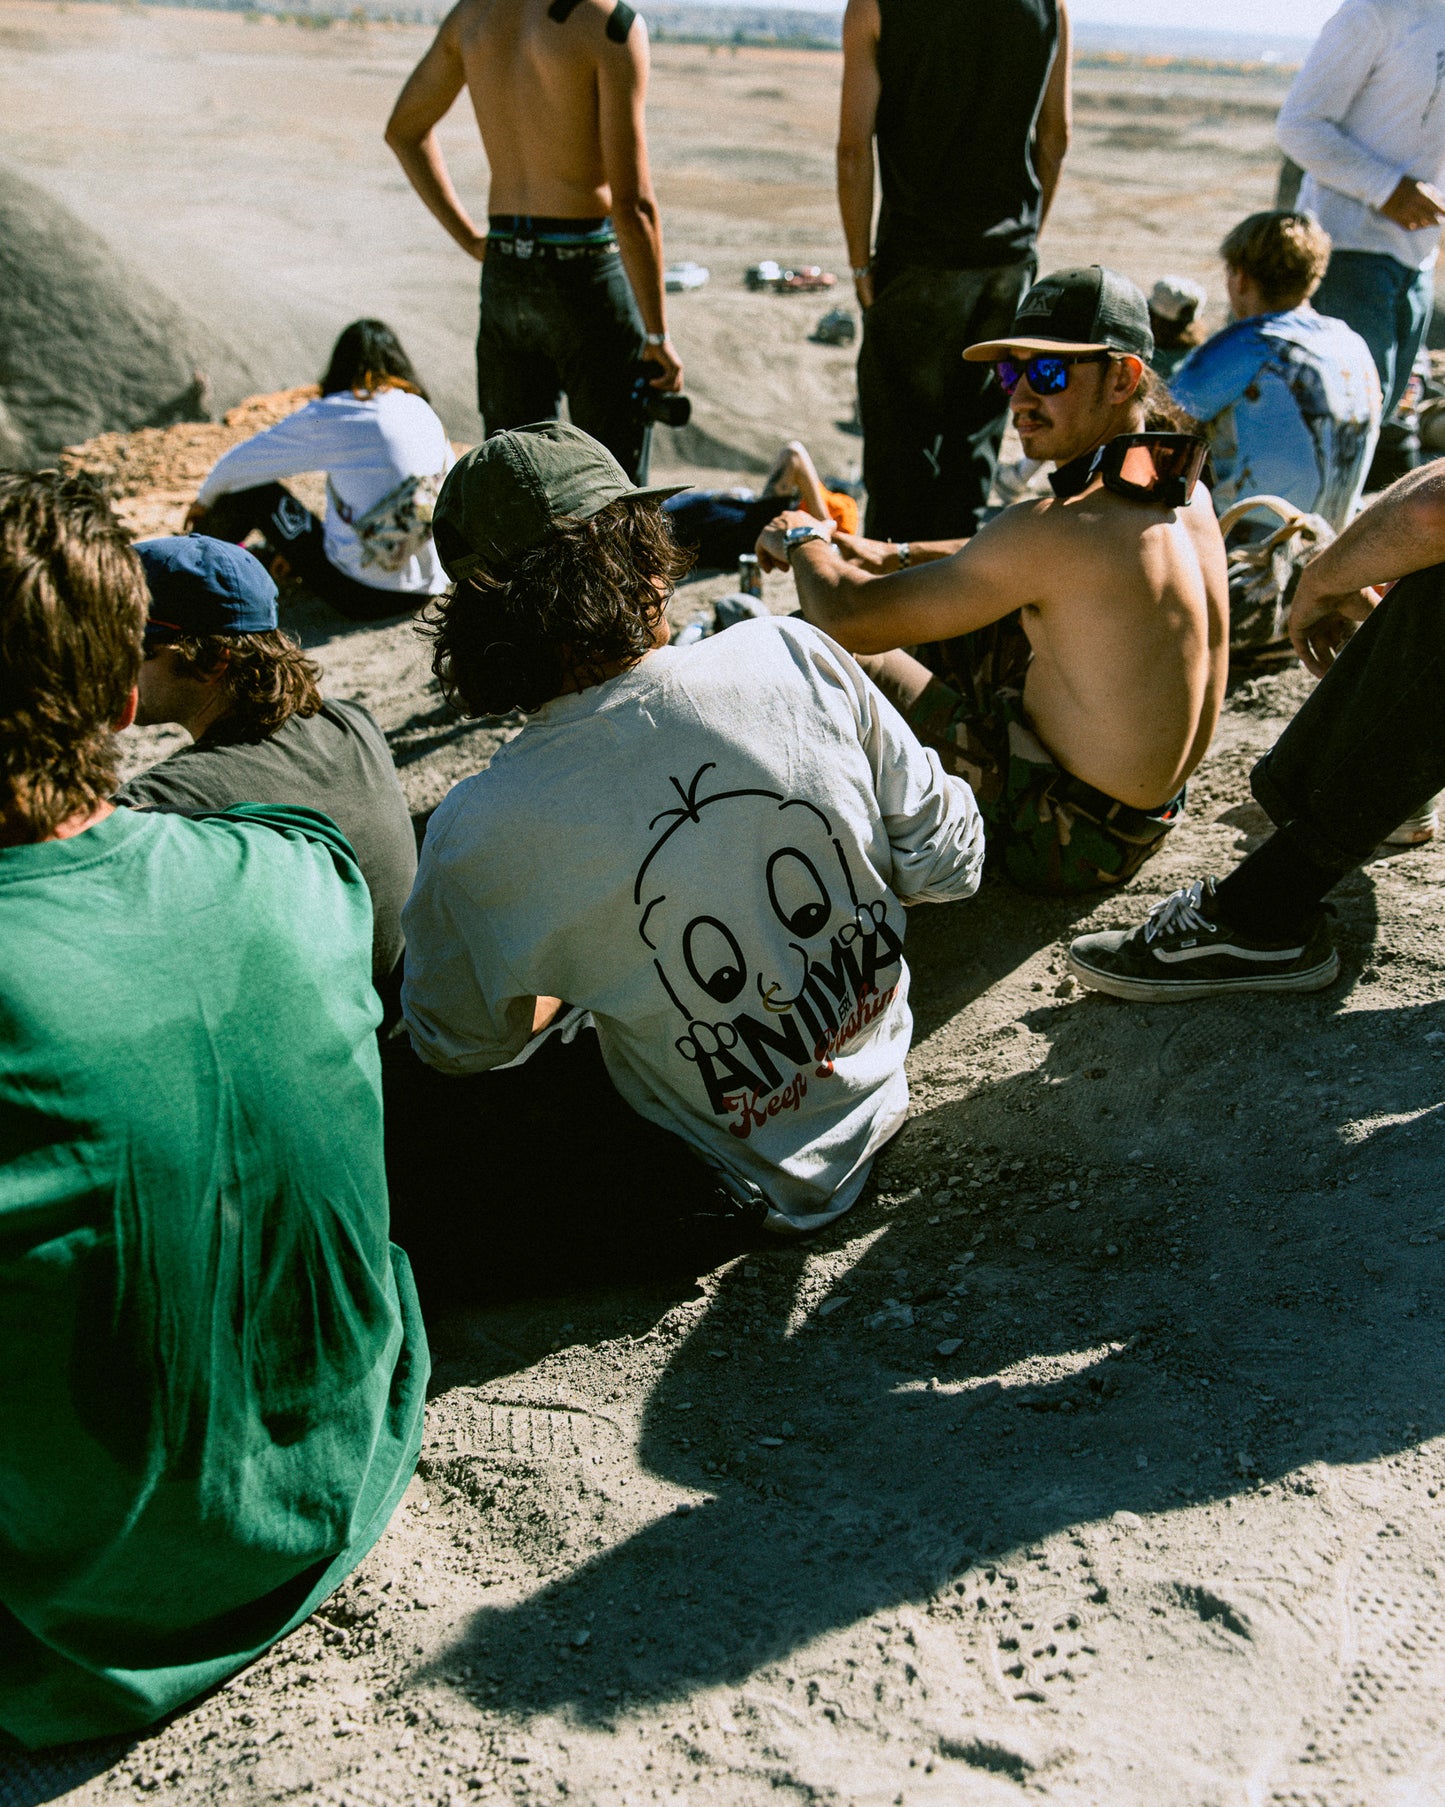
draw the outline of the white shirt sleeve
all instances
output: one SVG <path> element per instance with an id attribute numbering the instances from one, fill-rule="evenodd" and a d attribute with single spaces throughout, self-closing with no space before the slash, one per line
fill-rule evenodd
<path id="1" fill-rule="evenodd" d="M 874 786 L 892 852 L 891 888 L 903 902 L 950 902 L 973 896 L 981 882 L 985 848 L 984 827 L 973 793 L 965 781 L 945 773 L 936 753 L 922 745 L 898 712 L 846 651 L 830 643 L 839 669 L 852 694 L 861 742 L 873 772 Z"/>
<path id="2" fill-rule="evenodd" d="M 1377 209 L 1388 199 L 1405 172 L 1352 138 L 1341 123 L 1374 73 L 1381 54 L 1388 48 L 1388 32 L 1372 0 L 1348 0 L 1326 23 L 1287 95 L 1278 119 L 1278 140 L 1285 153 L 1322 184 Z"/>
<path id="3" fill-rule="evenodd" d="M 450 845 L 446 827 L 434 818 L 424 844 L 417 878 L 402 918 L 406 941 L 405 974 L 402 995 L 403 1020 L 418 1056 L 428 1065 L 454 1076 L 485 1072 L 514 1059 L 530 1038 L 536 996 L 516 982 L 490 931 L 486 911 L 465 881 L 467 861 Z"/>
<path id="4" fill-rule="evenodd" d="M 227 451 L 215 464 L 200 487 L 197 500 L 207 507 L 219 497 L 305 472 L 327 470 L 335 436 L 329 429 L 329 423 L 314 403 Z"/>

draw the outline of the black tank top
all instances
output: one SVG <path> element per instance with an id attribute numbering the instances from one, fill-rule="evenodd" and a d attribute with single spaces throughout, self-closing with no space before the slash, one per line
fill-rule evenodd
<path id="1" fill-rule="evenodd" d="M 1017 263 L 1033 251 L 1038 228 L 1041 192 L 1032 157 L 1032 135 L 1059 37 L 1056 0 L 880 0 L 881 29 L 877 55 L 881 89 L 875 124 L 882 194 L 877 253 L 880 264 L 964 268 Z"/>

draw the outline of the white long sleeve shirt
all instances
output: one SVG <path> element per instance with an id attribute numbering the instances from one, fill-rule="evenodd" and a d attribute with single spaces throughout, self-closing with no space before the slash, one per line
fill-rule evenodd
<path id="1" fill-rule="evenodd" d="M 439 1070 L 464 1075 L 503 1065 L 527 1044 L 535 995 L 560 996 L 593 1012 L 608 1072 L 627 1105 L 688 1141 L 716 1168 L 758 1185 L 772 1205 L 774 1228 L 809 1229 L 843 1212 L 857 1197 L 876 1149 L 900 1127 L 908 1108 L 904 1061 L 911 1033 L 902 903 L 962 899 L 977 890 L 985 851 L 982 825 L 970 788 L 941 769 L 847 652 L 799 620 L 745 622 L 687 649 L 662 648 L 616 679 L 548 702 L 482 772 L 455 787 L 431 819 L 404 924 L 408 952 L 403 1012 L 418 1054 Z"/>
<path id="2" fill-rule="evenodd" d="M 363 397 L 347 391 L 321 398 L 224 454 L 210 470 L 197 495 L 203 507 L 223 495 L 308 472 L 322 472 L 355 521 L 408 477 L 444 474 L 455 460 L 443 424 L 425 399 L 402 389 L 387 389 Z M 326 559 L 344 574 L 373 588 L 409 593 L 439 594 L 450 586 L 430 540 L 396 572 L 365 561 L 354 529 L 329 502 L 323 528 Z"/>
<path id="3" fill-rule="evenodd" d="M 1347 0 L 1325 25 L 1282 106 L 1277 131 L 1282 149 L 1307 172 L 1299 204 L 1318 218 L 1339 250 L 1384 253 L 1409 268 L 1432 268 L 1438 253 L 1439 228 L 1406 231 L 1378 211 L 1404 176 L 1440 186 L 1445 177 L 1445 0 Z"/>

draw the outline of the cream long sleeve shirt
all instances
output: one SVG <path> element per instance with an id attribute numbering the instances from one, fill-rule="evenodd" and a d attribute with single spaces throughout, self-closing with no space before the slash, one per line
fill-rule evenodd
<path id="1" fill-rule="evenodd" d="M 280 422 L 229 450 L 210 470 L 197 495 L 202 505 L 211 505 L 219 496 L 307 472 L 322 472 L 355 521 L 408 477 L 440 475 L 450 470 L 454 457 L 441 420 L 422 397 L 400 389 L 388 389 L 362 397 L 347 391 L 316 399 Z M 373 588 L 408 593 L 439 594 L 449 586 L 430 538 L 397 572 L 367 563 L 353 526 L 329 502 L 323 526 L 326 559 L 341 572 Z"/>
<path id="2" fill-rule="evenodd" d="M 1378 211 L 1404 176 L 1439 186 L 1445 179 L 1445 0 L 1349 0 L 1327 21 L 1292 86 L 1278 119 L 1278 139 L 1283 150 L 1306 171 L 1299 206 L 1315 214 L 1339 250 L 1385 253 L 1409 268 L 1430 269 L 1438 255 L 1439 228 L 1406 231 Z"/>
<path id="3" fill-rule="evenodd" d="M 535 995 L 560 996 L 593 1012 L 610 1078 L 633 1110 L 683 1137 L 717 1168 L 757 1185 L 772 1204 L 774 1228 L 812 1229 L 854 1202 L 875 1151 L 904 1121 L 908 1095 L 903 1063 L 911 1037 L 903 903 L 962 899 L 977 890 L 985 854 L 982 824 L 970 788 L 942 770 L 852 658 L 823 633 L 797 620 L 746 622 L 688 649 L 663 648 L 609 682 L 548 702 L 482 772 L 453 788 L 429 824 L 416 885 L 406 912 L 405 1021 L 420 1057 L 445 1072 L 468 1074 L 503 1065 L 526 1045 Z"/>

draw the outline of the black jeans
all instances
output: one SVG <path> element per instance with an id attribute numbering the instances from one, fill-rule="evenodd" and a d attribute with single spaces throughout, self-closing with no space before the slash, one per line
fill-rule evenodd
<path id="1" fill-rule="evenodd" d="M 700 1272 L 756 1241 L 767 1206 L 736 1197 L 681 1138 L 637 1115 L 618 1094 L 607 1073 L 595 1032 L 585 1029 L 569 1044 L 552 1035 L 521 1066 L 468 1077 L 445 1076 L 421 1063 L 403 1036 L 382 1044 L 391 1236 L 411 1257 L 424 1301 L 511 1296 L 559 1285 Z"/>
<path id="2" fill-rule="evenodd" d="M 1288 827 L 1297 844 L 1318 866 L 1343 876 L 1369 859 L 1386 835 L 1445 787 L 1445 564 L 1403 578 L 1357 632 L 1272 749 L 1255 767 L 1250 780 L 1255 796 L 1277 826 Z"/>
<path id="3" fill-rule="evenodd" d="M 998 267 L 952 270 L 911 266 L 891 271 L 882 258 L 874 303 L 866 312 L 857 372 L 864 441 L 863 475 L 868 494 L 865 530 L 870 535 L 895 539 L 942 539 L 974 534 L 982 523 L 1008 413 L 1007 399 L 994 381 L 990 365 L 965 364 L 962 354 L 967 345 L 1006 334 L 1035 270 L 1033 260 Z"/>
<path id="4" fill-rule="evenodd" d="M 478 405 L 487 434 L 557 417 L 565 393 L 571 422 L 607 446 L 635 484 L 646 482 L 652 429 L 632 400 L 637 368 L 647 352 L 643 324 L 616 246 L 566 253 L 536 244 L 527 258 L 494 246 L 483 263 L 477 358 Z"/>
<path id="5" fill-rule="evenodd" d="M 283 556 L 295 576 L 315 595 L 353 621 L 373 621 L 413 612 L 430 599 L 424 594 L 391 590 L 365 584 L 334 567 L 325 554 L 323 523 L 279 483 L 269 483 L 218 497 L 199 524 L 200 531 L 217 538 L 241 542 L 254 530 L 263 534 L 270 554 Z"/>

